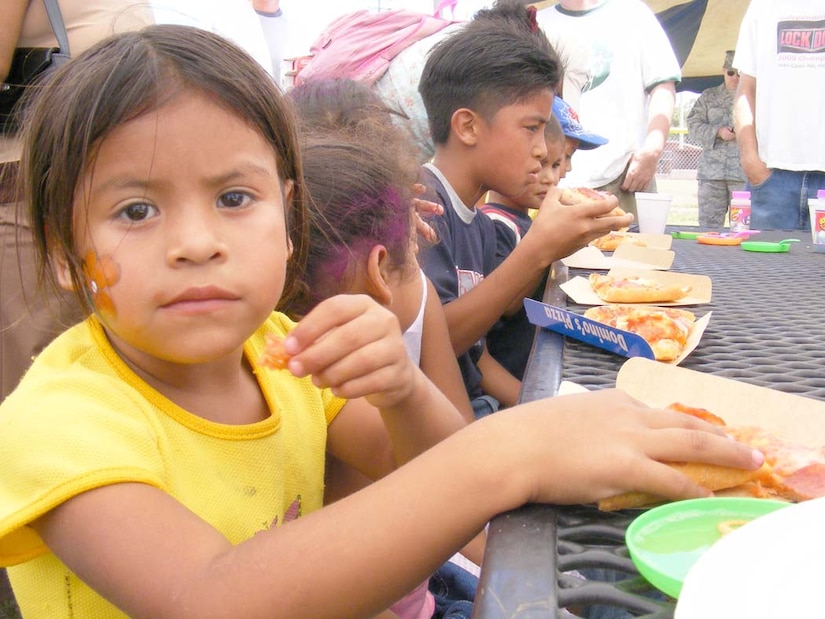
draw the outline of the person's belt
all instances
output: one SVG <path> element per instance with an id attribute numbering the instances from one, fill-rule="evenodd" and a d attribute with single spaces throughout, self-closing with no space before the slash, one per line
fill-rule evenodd
<path id="1" fill-rule="evenodd" d="M 13 161 L 9 162 L 4 162 L 0 163 L 0 205 L 9 204 L 15 201 L 17 189 L 17 182 L 19 167 L 19 161 Z"/>

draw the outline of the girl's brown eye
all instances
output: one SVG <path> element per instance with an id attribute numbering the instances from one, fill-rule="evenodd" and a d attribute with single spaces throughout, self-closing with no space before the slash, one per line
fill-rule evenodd
<path id="1" fill-rule="evenodd" d="M 233 192 L 229 192 L 222 194 L 219 201 L 221 206 L 231 208 L 235 208 L 243 206 L 248 203 L 250 198 L 248 194 L 238 191 Z"/>
<path id="2" fill-rule="evenodd" d="M 142 221 L 148 217 L 151 213 L 151 206 L 147 204 L 132 204 L 123 209 L 122 214 L 131 221 Z"/>

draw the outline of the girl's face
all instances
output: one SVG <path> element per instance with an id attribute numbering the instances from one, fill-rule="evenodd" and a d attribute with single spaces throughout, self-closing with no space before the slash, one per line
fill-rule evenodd
<path id="1" fill-rule="evenodd" d="M 156 110 L 119 126 L 101 142 L 97 156 L 78 186 L 74 202 L 75 241 L 84 264 L 91 297 L 112 342 L 128 362 L 152 372 L 168 364 L 194 364 L 240 357 L 244 341 L 260 326 L 278 302 L 284 284 L 286 264 L 291 248 L 286 236 L 285 204 L 291 196 L 292 182 L 281 182 L 271 146 L 246 122 L 197 93 L 186 92 Z M 64 268 L 60 268 L 60 283 L 69 288 Z"/>

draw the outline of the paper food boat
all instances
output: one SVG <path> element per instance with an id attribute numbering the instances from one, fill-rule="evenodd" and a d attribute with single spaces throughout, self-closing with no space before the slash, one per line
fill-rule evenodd
<path id="1" fill-rule="evenodd" d="M 594 270 L 605 270 L 623 267 L 662 270 L 668 270 L 672 265 L 676 253 L 671 250 L 637 246 L 629 243 L 621 244 L 610 256 L 595 247 L 587 246 L 563 259 L 562 263 L 569 268 L 574 268 Z"/>
<path id="2" fill-rule="evenodd" d="M 654 360 L 654 354 L 649 344 L 640 336 L 631 332 L 615 328 L 566 310 L 530 299 L 525 299 L 524 304 L 528 319 L 533 324 L 625 357 L 639 357 Z M 696 320 L 689 334 L 686 345 L 679 357 L 672 361 L 662 363 L 677 365 L 683 361 L 698 345 L 711 317 L 711 311 Z"/>
<path id="3" fill-rule="evenodd" d="M 825 447 L 825 401 L 804 397 L 709 374 L 639 358 L 633 358 L 625 362 L 617 375 L 616 386 L 630 395 L 651 406 L 664 407 L 675 402 L 707 409 L 723 418 L 729 426 L 751 425 L 758 426 L 788 441 L 814 448 Z"/>
<path id="4" fill-rule="evenodd" d="M 619 278 L 636 276 L 654 280 L 667 284 L 676 284 L 682 286 L 691 286 L 691 291 L 687 296 L 677 301 L 671 302 L 650 304 L 661 306 L 674 306 L 695 305 L 709 303 L 712 297 L 712 284 L 709 276 L 642 269 L 614 268 L 609 271 L 607 275 Z M 609 304 L 598 297 L 587 278 L 581 276 L 577 276 L 560 285 L 560 287 L 575 303 L 585 305 L 605 305 Z"/>

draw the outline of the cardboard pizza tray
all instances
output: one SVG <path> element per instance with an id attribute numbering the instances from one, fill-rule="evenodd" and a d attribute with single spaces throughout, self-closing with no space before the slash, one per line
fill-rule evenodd
<path id="1" fill-rule="evenodd" d="M 709 276 L 651 270 L 647 269 L 612 268 L 607 274 L 616 277 L 637 276 L 656 280 L 665 283 L 691 286 L 691 292 L 684 298 L 673 302 L 648 304 L 648 305 L 671 306 L 677 306 L 698 305 L 710 302 L 712 297 L 712 284 Z M 575 303 L 585 305 L 605 305 L 609 304 L 598 297 L 586 277 L 577 276 L 559 286 Z"/>
<path id="2" fill-rule="evenodd" d="M 570 395 L 589 392 L 589 389 L 577 383 L 570 381 L 562 380 L 557 391 L 557 395 Z"/>
<path id="3" fill-rule="evenodd" d="M 650 347 L 642 337 L 633 333 L 603 324 L 567 310 L 530 299 L 525 299 L 524 304 L 528 319 L 533 324 L 625 357 L 640 357 L 653 360 L 654 356 Z M 684 349 L 678 358 L 671 361 L 658 363 L 678 365 L 697 347 L 710 320 L 712 312 L 708 312 L 695 320 L 690 332 Z"/>
<path id="4" fill-rule="evenodd" d="M 639 358 L 632 358 L 624 363 L 617 376 L 616 386 L 630 395 L 652 406 L 663 407 L 675 402 L 707 409 L 721 417 L 731 426 L 744 425 L 758 426 L 788 441 L 814 448 L 825 446 L 825 402 L 696 371 Z"/>
<path id="5" fill-rule="evenodd" d="M 671 234 L 659 234 L 637 233 L 629 232 L 627 235 L 636 239 L 645 244 L 645 247 L 649 249 L 671 249 L 673 238 Z"/>
<path id="6" fill-rule="evenodd" d="M 562 259 L 562 263 L 569 268 L 576 268 L 594 270 L 607 270 L 620 267 L 635 268 L 643 268 L 659 270 L 668 270 L 672 265 L 676 253 L 668 249 L 657 249 L 646 247 L 641 247 L 627 243 L 619 246 L 610 256 L 595 247 L 589 245 Z"/>

